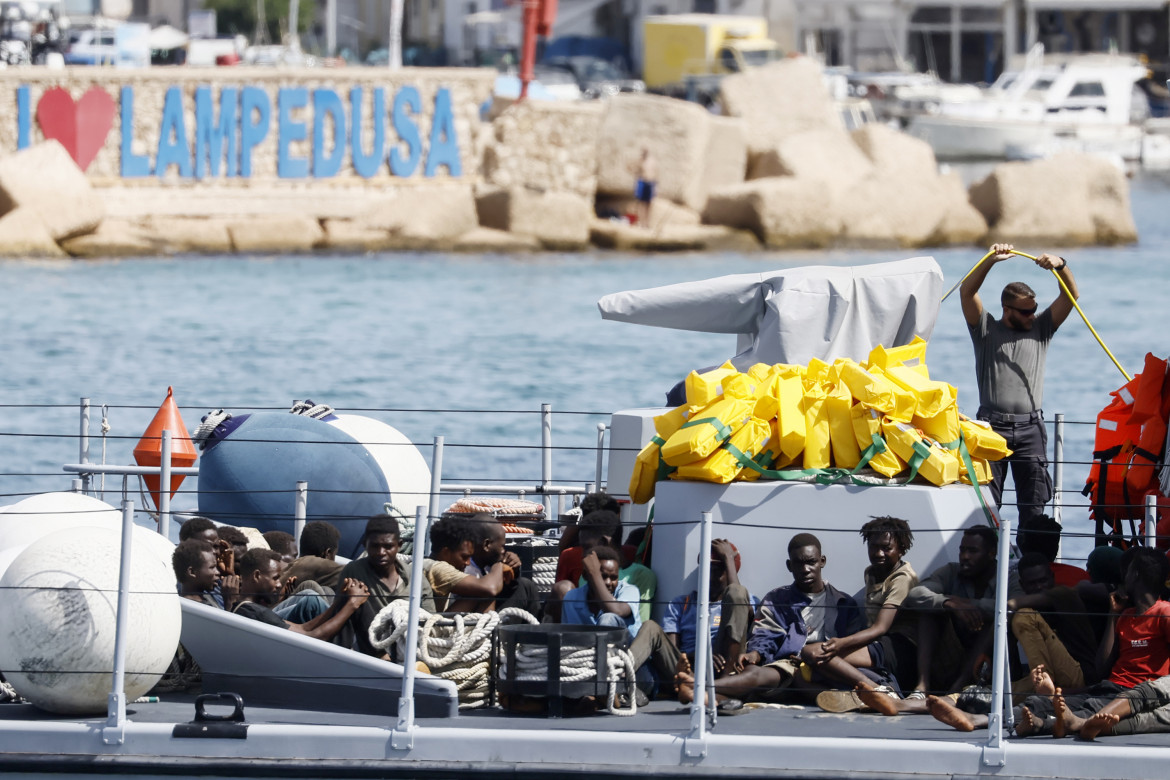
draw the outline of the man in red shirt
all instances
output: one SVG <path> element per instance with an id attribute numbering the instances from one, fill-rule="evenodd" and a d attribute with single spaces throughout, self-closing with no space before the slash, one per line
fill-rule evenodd
<path id="1" fill-rule="evenodd" d="M 1121 558 L 1122 587 L 1111 595 L 1111 613 L 1097 653 L 1097 665 L 1103 681 L 1078 693 L 1063 696 L 1064 710 L 1078 720 L 1092 715 L 1120 695 L 1138 685 L 1170 674 L 1170 603 L 1162 599 L 1170 572 L 1170 562 L 1162 552 L 1149 548 L 1129 548 Z M 1038 691 L 1038 695 L 1028 697 L 1016 714 L 1016 733 L 1021 736 L 1040 733 L 1064 734 L 1069 719 L 1060 720 L 1056 715 L 1051 691 Z M 968 731 L 986 725 L 986 715 L 970 715 L 959 710 L 947 700 L 931 696 L 927 699 L 931 712 L 937 718 L 960 730 Z"/>

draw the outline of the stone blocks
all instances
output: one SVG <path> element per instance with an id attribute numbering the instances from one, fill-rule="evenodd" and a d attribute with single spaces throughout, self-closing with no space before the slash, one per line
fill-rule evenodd
<path id="1" fill-rule="evenodd" d="M 103 204 L 86 177 L 59 141 L 46 141 L 0 159 L 0 215 L 20 207 L 28 209 L 38 216 L 54 240 L 58 241 L 95 231 L 104 216 Z"/>

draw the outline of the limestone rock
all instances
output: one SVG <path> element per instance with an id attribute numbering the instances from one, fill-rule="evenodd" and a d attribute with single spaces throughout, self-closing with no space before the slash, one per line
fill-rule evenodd
<path id="1" fill-rule="evenodd" d="M 659 229 L 647 229 L 616 221 L 594 219 L 591 226 L 591 239 L 594 245 L 604 248 L 628 251 L 649 251 L 656 252 L 679 251 L 710 251 L 745 252 L 759 249 L 760 245 L 754 235 L 747 231 L 727 227 L 710 225 L 666 225 Z"/>
<path id="2" fill-rule="evenodd" d="M 651 204 L 649 221 L 651 229 L 658 229 L 665 226 L 698 225 L 702 222 L 699 212 L 673 202 L 664 198 L 655 198 Z M 597 213 L 602 215 L 615 213 L 622 216 L 636 213 L 636 201 L 633 197 L 602 196 L 597 199 Z"/>
<path id="3" fill-rule="evenodd" d="M 518 252 L 535 251 L 540 249 L 540 243 L 535 237 L 516 234 L 485 227 L 479 227 L 459 238 L 452 247 L 456 251 L 487 254 L 492 253 L 510 254 Z"/>
<path id="4" fill-rule="evenodd" d="M 643 148 L 648 148 L 656 163 L 658 176 L 656 195 L 700 211 L 705 204 L 707 191 L 704 179 L 707 169 L 707 155 L 712 134 L 711 118 L 708 112 L 696 104 L 655 95 L 623 93 L 608 99 L 597 145 L 598 174 L 597 193 L 608 195 L 632 195 L 636 180 L 635 173 Z"/>
<path id="5" fill-rule="evenodd" d="M 796 57 L 728 76 L 720 82 L 721 99 L 725 115 L 743 118 L 749 155 L 759 154 L 775 148 L 787 136 L 809 131 L 843 130 L 844 126 L 822 78 L 822 68 L 810 58 Z"/>
<path id="6" fill-rule="evenodd" d="M 790 177 L 757 180 L 719 190 L 710 195 L 703 217 L 705 223 L 750 230 L 770 248 L 823 248 L 834 244 L 842 228 L 840 215 L 833 206 L 833 198 L 820 183 Z"/>
<path id="7" fill-rule="evenodd" d="M 851 133 L 852 140 L 879 173 L 898 172 L 912 175 L 922 180 L 932 179 L 938 175 L 938 166 L 933 150 L 928 143 L 880 123 L 869 123 Z"/>
<path id="8" fill-rule="evenodd" d="M 596 189 L 597 161 L 597 142 L 604 106 L 596 102 L 576 102 L 525 101 L 511 105 L 492 121 L 493 140 L 485 150 L 483 169 L 486 180 L 493 185 L 505 188 L 523 186 L 574 193 L 591 199 Z"/>
<path id="9" fill-rule="evenodd" d="M 134 221 L 119 219 L 104 219 L 96 231 L 88 234 L 64 240 L 60 245 L 73 257 L 92 258 L 125 257 L 158 255 L 161 251 L 159 244 Z"/>
<path id="10" fill-rule="evenodd" d="M 32 209 L 20 207 L 0 217 L 0 256 L 9 257 L 67 257 L 66 253 L 59 247 L 38 215 Z"/>
<path id="11" fill-rule="evenodd" d="M 475 199 L 470 184 L 445 184 L 438 186 L 424 186 L 403 188 L 369 209 L 357 221 L 367 229 L 385 231 L 397 238 L 400 245 L 426 245 L 453 241 L 478 226 Z"/>
<path id="12" fill-rule="evenodd" d="M 390 234 L 384 230 L 371 229 L 350 219 L 327 219 L 323 221 L 324 238 L 320 245 L 324 249 L 338 251 L 357 251 L 364 252 L 386 250 L 393 246 Z"/>
<path id="13" fill-rule="evenodd" d="M 706 164 L 703 174 L 704 190 L 706 192 L 743 182 L 747 173 L 748 161 L 745 121 L 737 117 L 710 116 L 709 121 L 711 129 L 710 138 L 705 156 Z"/>
<path id="14" fill-rule="evenodd" d="M 782 140 L 772 149 L 755 157 L 752 161 L 750 179 L 780 176 L 794 176 L 810 182 L 817 182 L 835 196 L 840 195 L 871 174 L 873 167 L 867 158 L 844 130 L 825 130 L 794 134 Z"/>
<path id="15" fill-rule="evenodd" d="M 144 221 L 144 231 L 151 236 L 152 240 L 168 253 L 197 253 L 220 254 L 232 252 L 232 243 L 228 230 L 228 221 L 220 219 L 171 217 L 152 215 Z"/>
<path id="16" fill-rule="evenodd" d="M 543 192 L 527 188 L 514 188 L 490 190 L 478 196 L 477 205 L 480 224 L 485 227 L 536 238 L 545 249 L 581 249 L 588 245 L 589 229 L 592 212 L 590 201 L 576 194 L 565 192 Z"/>
<path id="17" fill-rule="evenodd" d="M 939 176 L 938 182 L 940 197 L 945 205 L 945 214 L 934 235 L 928 243 L 935 246 L 944 245 L 986 245 L 984 238 L 988 231 L 988 225 L 982 214 L 970 204 L 966 190 L 957 171 L 952 171 Z"/>
<path id="18" fill-rule="evenodd" d="M 243 221 L 229 223 L 228 230 L 235 251 L 247 253 L 301 253 L 310 251 L 324 240 L 324 233 L 317 219 L 302 217 L 264 217 Z"/>
<path id="19" fill-rule="evenodd" d="M 947 213 L 946 205 L 940 197 L 942 189 L 935 175 L 925 180 L 908 173 L 897 175 L 890 173 L 885 175 L 873 175 L 858 183 L 842 196 L 840 208 L 843 229 L 841 239 L 843 244 L 870 248 L 889 247 L 919 247 L 929 244 Z"/>
<path id="20" fill-rule="evenodd" d="M 1089 191 L 1089 200 L 1096 232 L 1096 244 L 1108 245 L 1135 243 L 1138 239 L 1136 225 L 1133 218 L 1129 195 L 1129 181 L 1122 170 L 1109 161 L 1101 157 L 1089 155 L 1082 161 Z"/>
<path id="21" fill-rule="evenodd" d="M 1107 161 L 1085 154 L 1064 153 L 1048 159 L 1022 163 L 999 164 L 985 179 L 970 187 L 970 200 L 991 226 L 987 241 L 1009 241 L 1019 245 L 1046 246 L 1070 246 L 1100 243 L 1119 243 L 1136 240 L 1136 232 L 1129 206 L 1128 186 L 1123 174 Z"/>
<path id="22" fill-rule="evenodd" d="M 104 216 L 103 204 L 86 177 L 59 142 L 52 139 L 0 159 L 0 215 L 19 207 L 29 208 L 39 216 L 52 237 L 57 241 L 95 231 Z"/>

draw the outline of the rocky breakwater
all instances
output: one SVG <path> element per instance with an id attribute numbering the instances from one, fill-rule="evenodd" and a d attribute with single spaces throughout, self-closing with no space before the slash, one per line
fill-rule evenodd
<path id="1" fill-rule="evenodd" d="M 334 178 L 281 179 L 280 147 L 257 144 L 256 166 L 275 175 L 250 179 L 183 180 L 167 169 L 145 181 L 125 181 L 108 174 L 117 167 L 118 149 L 102 148 L 96 158 L 104 175 L 87 177 L 58 142 L 34 137 L 32 146 L 17 152 L 0 147 L 0 256 L 91 257 L 188 253 L 427 250 L 456 251 L 570 251 L 596 247 L 646 251 L 787 249 L 837 247 L 910 248 L 1003 241 L 1050 246 L 1136 241 L 1126 178 L 1109 162 L 1083 155 L 1064 155 L 1043 162 L 1003 164 L 967 191 L 956 173 L 940 173 L 929 145 L 879 124 L 847 132 L 813 62 L 797 58 L 724 80 L 721 116 L 693 104 L 654 95 L 620 95 L 605 102 L 496 104 L 486 120 L 465 106 L 484 85 L 469 88 L 452 110 L 461 161 L 435 176 L 394 176 L 394 161 L 368 178 L 343 167 Z M 657 195 L 647 225 L 629 225 L 637 164 L 644 148 L 650 151 L 658 167 Z M 288 147 L 316 171 L 318 147 L 332 149 L 328 125 L 321 139 Z M 314 118 L 302 119 L 316 134 Z"/>

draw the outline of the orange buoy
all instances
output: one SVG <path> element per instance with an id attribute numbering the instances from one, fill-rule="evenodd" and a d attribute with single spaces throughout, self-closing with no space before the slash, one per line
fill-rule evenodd
<path id="1" fill-rule="evenodd" d="M 173 398 L 173 387 L 168 387 L 167 395 L 133 451 L 135 461 L 138 465 L 157 467 L 161 465 L 162 433 L 165 429 L 171 431 L 171 463 L 173 467 L 191 467 L 197 459 L 197 452 Z M 157 510 L 160 502 L 160 476 L 149 475 L 143 477 Z M 170 495 L 174 496 L 185 477 L 181 475 L 171 475 Z"/>

